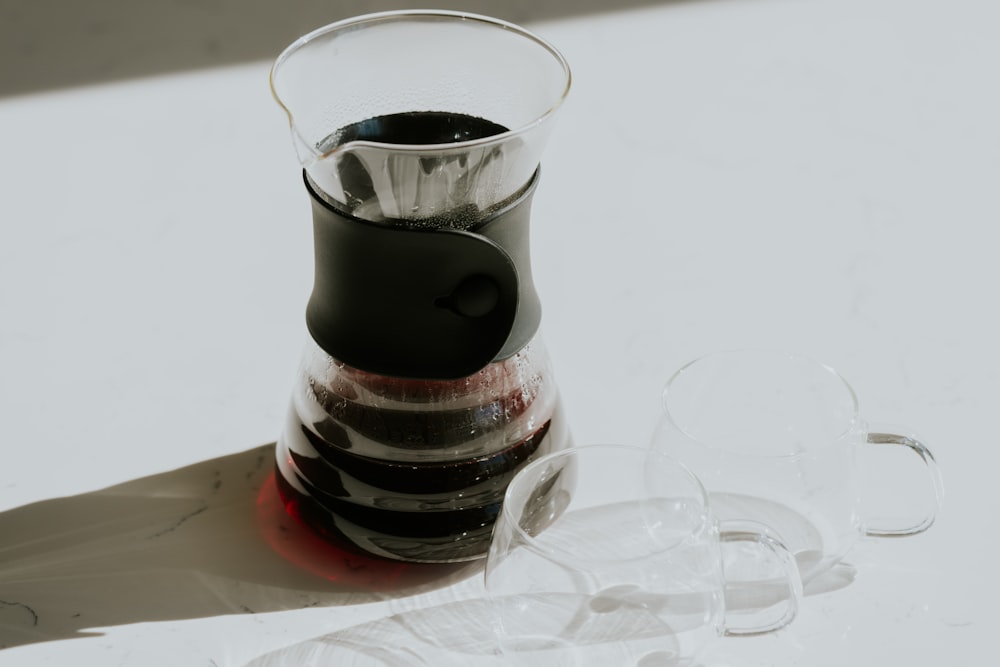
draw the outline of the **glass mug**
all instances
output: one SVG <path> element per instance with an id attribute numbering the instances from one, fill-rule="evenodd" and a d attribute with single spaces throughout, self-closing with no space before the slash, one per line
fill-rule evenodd
<path id="1" fill-rule="evenodd" d="M 647 447 L 619 445 L 589 445 L 554 452 L 527 465 L 510 483 L 495 528 L 485 570 L 485 586 L 494 611 L 499 647 L 506 665 L 690 665 L 717 636 L 758 634 L 782 628 L 794 618 L 801 595 L 801 583 L 793 557 L 762 525 L 740 521 L 718 522 L 708 504 L 708 496 L 695 475 L 671 457 Z"/>
<path id="2" fill-rule="evenodd" d="M 738 516 L 767 523 L 794 554 L 805 583 L 836 566 L 861 536 L 904 536 L 922 533 L 933 524 L 943 490 L 939 469 L 929 449 L 914 437 L 870 427 L 860 416 L 857 397 L 847 382 L 828 366 L 792 354 L 762 350 L 739 350 L 712 354 L 685 365 L 670 378 L 663 393 L 663 413 L 653 436 L 653 447 L 684 461 L 701 478 L 720 517 Z M 871 473 L 875 450 L 869 445 L 895 445 L 916 454 L 923 464 L 904 497 L 906 510 L 876 520 L 864 502 L 864 476 Z"/>

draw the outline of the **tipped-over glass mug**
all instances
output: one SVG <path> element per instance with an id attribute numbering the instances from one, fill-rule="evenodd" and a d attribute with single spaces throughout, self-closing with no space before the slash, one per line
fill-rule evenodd
<path id="1" fill-rule="evenodd" d="M 561 55 L 542 39 L 515 25 L 486 17 L 446 11 L 401 11 L 367 15 L 329 25 L 300 38 L 279 56 L 270 74 L 273 94 L 288 115 L 313 214 L 316 277 L 305 315 L 309 335 L 287 425 L 277 444 L 277 484 L 287 509 L 321 534 L 369 554 L 405 561 L 455 562 L 484 556 L 507 482 L 526 462 L 570 443 L 548 355 L 539 335 L 540 305 L 531 277 L 528 221 L 540 157 L 556 112 L 570 87 L 570 70 Z"/>
<path id="2" fill-rule="evenodd" d="M 659 666 L 692 664 L 716 636 L 762 634 L 783 627 L 794 618 L 801 594 L 801 580 L 793 557 L 762 524 L 749 521 L 717 521 L 701 483 L 685 466 L 662 452 L 646 447 L 619 445 L 586 445 L 550 454 L 526 466 L 509 485 L 487 560 L 484 583 L 494 609 L 500 650 L 507 664 L 530 665 Z"/>
<path id="3" fill-rule="evenodd" d="M 861 536 L 905 536 L 921 533 L 932 525 L 942 496 L 941 476 L 931 450 L 904 430 L 871 426 L 862 419 L 855 393 L 847 382 L 830 367 L 800 356 L 770 350 L 738 350 L 712 354 L 683 366 L 668 382 L 663 393 L 663 414 L 653 435 L 653 446 L 685 462 L 702 480 L 719 515 L 754 519 L 770 525 L 795 555 L 805 583 L 837 565 Z M 880 481 L 894 490 L 891 507 L 873 501 L 866 479 L 885 466 L 893 475 Z M 896 454 L 883 446 L 917 455 L 882 460 L 878 453 Z"/>

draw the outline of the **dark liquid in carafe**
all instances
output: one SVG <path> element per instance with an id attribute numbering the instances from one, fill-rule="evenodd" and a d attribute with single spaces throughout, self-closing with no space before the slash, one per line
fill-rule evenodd
<path id="1" fill-rule="evenodd" d="M 464 460 L 405 462 L 383 460 L 354 454 L 322 439 L 311 424 L 291 423 L 283 438 L 287 459 L 278 463 L 277 487 L 288 512 L 332 542 L 350 544 L 366 553 L 416 562 L 456 562 L 484 556 L 506 487 L 517 471 L 530 461 L 551 450 L 559 438 L 553 431 L 553 418 L 559 427 L 557 414 L 530 434 L 503 449 Z"/>
<path id="2" fill-rule="evenodd" d="M 341 128 L 319 142 L 317 149 L 320 154 L 327 154 L 343 144 L 359 141 L 367 141 L 395 145 L 439 145 L 487 138 L 509 131 L 506 126 L 475 116 L 445 112 L 423 111 L 392 114 L 374 117 Z M 451 196 L 458 195 L 458 199 L 444 198 L 450 203 L 446 210 L 436 210 L 431 217 L 420 217 L 419 221 L 394 219 L 390 216 L 385 221 L 408 227 L 450 227 L 468 229 L 489 212 L 478 208 L 474 202 L 461 202 L 460 193 L 476 183 L 477 175 L 496 161 L 503 163 L 505 146 L 497 145 L 481 151 L 475 151 L 475 158 L 470 158 L 471 153 L 423 155 L 405 168 L 414 170 L 412 176 L 416 178 L 436 174 L 433 185 L 423 181 L 421 186 L 436 190 L 440 188 L 451 191 Z M 392 192 L 398 176 L 394 167 L 388 167 L 388 173 L 381 173 L 385 165 L 368 163 L 352 150 L 334 160 L 337 178 L 343 191 L 344 201 L 329 200 L 334 206 L 369 219 L 373 209 L 381 209 L 376 183 L 381 183 L 383 197 L 391 198 L 400 193 Z M 503 207 L 507 200 L 495 204 L 491 208 Z M 371 173 L 369 169 L 377 169 L 380 173 Z"/>
<path id="3" fill-rule="evenodd" d="M 456 562 L 484 556 L 508 484 L 517 471 L 537 457 L 567 444 L 568 436 L 555 399 L 537 376 L 528 386 L 504 386 L 503 391 L 483 392 L 483 401 L 441 400 L 441 396 L 461 396 L 461 388 L 506 377 L 518 363 L 512 361 L 493 363 L 488 371 L 460 381 L 425 381 L 390 378 L 354 371 L 349 380 L 335 379 L 326 386 L 312 380 L 305 395 L 315 402 L 314 419 L 308 423 L 293 409 L 279 446 L 277 485 L 287 511 L 333 543 L 351 545 L 365 553 L 416 562 Z"/>
<path id="4" fill-rule="evenodd" d="M 533 459 L 566 444 L 568 437 L 550 388 L 527 390 L 517 385 L 480 403 L 440 400 L 440 393 L 461 397 L 461 387 L 476 389 L 477 375 L 455 383 L 401 379 L 369 375 L 377 385 L 362 398 L 336 387 L 311 385 L 306 393 L 320 410 L 305 420 L 294 408 L 278 449 L 276 482 L 286 510 L 325 538 L 372 554 L 413 562 L 455 562 L 481 557 L 486 551 L 506 488 L 515 473 Z M 368 140 L 394 144 L 439 144 L 487 137 L 506 131 L 503 126 L 470 116 L 433 112 L 413 112 L 369 119 L 334 132 L 320 148 L 326 150 L 350 141 Z M 371 184 L 362 165 L 344 160 L 339 175 L 345 190 L 359 203 L 371 196 Z M 381 401 L 379 391 L 390 399 Z"/>
<path id="5" fill-rule="evenodd" d="M 497 135 L 506 132 L 509 128 L 480 117 L 450 112 L 430 111 L 416 111 L 377 116 L 348 125 L 336 131 L 324 139 L 319 147 L 321 152 L 326 152 L 340 145 L 355 141 L 363 140 L 396 145 L 424 145 L 454 143 L 479 139 Z"/>

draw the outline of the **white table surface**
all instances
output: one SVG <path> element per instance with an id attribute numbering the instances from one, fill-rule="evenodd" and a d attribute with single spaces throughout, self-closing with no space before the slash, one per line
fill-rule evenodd
<path id="1" fill-rule="evenodd" d="M 948 494 L 937 524 L 922 537 L 862 542 L 848 558 L 857 577 L 839 590 L 811 593 L 793 627 L 769 637 L 719 640 L 706 666 L 973 666 L 992 664 L 1000 607 L 996 413 L 1000 400 L 1000 313 L 998 307 L 1000 220 L 1000 6 L 990 0 L 747 0 L 679 3 L 528 25 L 561 49 L 574 67 L 574 88 L 546 152 L 532 219 L 534 271 L 544 307 L 543 327 L 577 442 L 645 442 L 657 415 L 659 388 L 674 368 L 713 349 L 762 346 L 792 350 L 824 360 L 853 382 L 868 420 L 911 425 L 931 444 L 943 471 Z M 444 588 L 370 592 L 299 569 L 272 547 L 281 518 L 257 491 L 264 482 L 305 336 L 303 312 L 312 281 L 310 212 L 283 116 L 266 89 L 269 61 L 0 99 L 0 648 L 0 665 L 235 665 L 315 636 L 478 594 L 475 576 Z"/>

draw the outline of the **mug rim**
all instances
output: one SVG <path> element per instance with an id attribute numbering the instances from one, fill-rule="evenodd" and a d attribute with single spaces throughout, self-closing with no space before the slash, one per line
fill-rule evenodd
<path id="1" fill-rule="evenodd" d="M 842 375 L 829 365 L 808 356 L 792 352 L 766 348 L 735 348 L 705 354 L 686 363 L 673 373 L 665 384 L 661 394 L 661 410 L 663 417 L 681 434 L 700 446 L 713 451 L 723 452 L 727 455 L 758 459 L 792 459 L 808 456 L 820 450 L 836 446 L 859 432 L 863 427 L 857 395 L 853 388 Z M 731 356 L 750 356 L 759 356 L 768 355 L 811 366 L 827 375 L 843 388 L 850 404 L 850 415 L 836 435 L 827 439 L 823 443 L 797 451 L 787 451 L 779 453 L 748 453 L 724 444 L 713 443 L 693 434 L 678 421 L 670 406 L 670 393 L 676 382 L 694 367 L 716 358 Z"/>
<path id="2" fill-rule="evenodd" d="M 680 548 L 702 535 L 708 529 L 714 529 L 718 534 L 718 522 L 711 508 L 708 491 L 698 476 L 686 465 L 671 455 L 653 448 L 629 444 L 597 443 L 584 445 L 574 445 L 564 449 L 549 453 L 532 461 L 518 472 L 507 486 L 500 512 L 505 522 L 511 526 L 510 530 L 522 544 L 536 552 L 563 563 L 573 562 L 580 563 L 608 562 L 608 559 L 580 557 L 564 550 L 553 549 L 540 544 L 537 539 L 523 529 L 520 522 L 513 512 L 511 498 L 518 482 L 524 479 L 528 473 L 554 460 L 578 456 L 580 452 L 595 450 L 611 450 L 626 451 L 632 454 L 641 453 L 667 462 L 678 470 L 691 482 L 701 509 L 699 521 L 683 538 L 673 543 L 651 551 L 641 556 L 610 559 L 619 562 L 646 559 L 651 555 L 667 553 Z"/>

